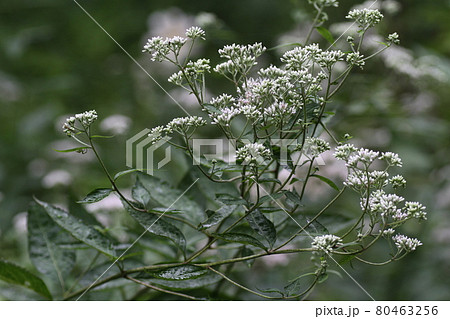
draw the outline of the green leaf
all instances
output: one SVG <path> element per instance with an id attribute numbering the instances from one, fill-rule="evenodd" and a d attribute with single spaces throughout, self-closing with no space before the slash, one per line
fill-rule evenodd
<path id="1" fill-rule="evenodd" d="M 246 205 L 247 203 L 247 201 L 237 196 L 235 196 L 225 193 L 218 193 L 220 194 L 216 194 L 216 200 L 222 202 L 223 204 L 230 205 Z"/>
<path id="2" fill-rule="evenodd" d="M 59 227 L 55 223 L 46 213 L 44 209 L 35 203 L 32 203 L 28 211 L 28 242 L 30 258 L 38 271 L 51 278 L 59 281 L 64 291 L 64 279 L 70 272 L 74 266 L 76 257 L 75 250 L 64 249 L 61 245 L 69 244 L 73 241 L 71 237 Z"/>
<path id="3" fill-rule="evenodd" d="M 259 178 L 258 181 L 260 183 L 276 183 L 280 185 L 282 184 L 280 180 L 275 178 Z"/>
<path id="4" fill-rule="evenodd" d="M 251 245 L 257 247 L 267 250 L 267 248 L 258 240 L 252 236 L 248 235 L 249 234 L 237 233 L 226 233 L 222 234 L 213 234 L 213 236 L 228 242 L 234 242 L 243 244 L 247 245 Z"/>
<path id="5" fill-rule="evenodd" d="M 297 192 L 293 191 L 286 191 L 285 194 L 286 198 L 291 201 L 295 204 L 302 205 L 302 201 L 300 197 Z"/>
<path id="6" fill-rule="evenodd" d="M 153 200 L 163 207 L 179 210 L 187 213 L 192 219 L 200 221 L 204 216 L 204 210 L 194 201 L 181 191 L 173 187 L 167 183 L 160 180 L 155 177 L 142 173 L 138 173 L 137 178 Z"/>
<path id="7" fill-rule="evenodd" d="M 27 270 L 12 263 L 6 261 L 0 260 L 0 280 L 13 284 L 19 285 L 27 288 L 34 291 L 39 294 L 50 300 L 54 299 L 53 298 L 44 282 L 38 277 L 31 273 Z"/>
<path id="8" fill-rule="evenodd" d="M 77 152 L 81 153 L 88 149 L 92 148 L 90 147 L 75 147 L 77 148 L 73 148 L 65 150 L 58 150 L 54 149 L 54 151 L 64 153 L 73 152 Z"/>
<path id="9" fill-rule="evenodd" d="M 62 228 L 69 232 L 72 236 L 99 251 L 110 257 L 116 257 L 116 254 L 113 248 L 113 243 L 106 237 L 93 227 L 85 224 L 80 220 L 61 209 L 44 202 L 34 199 L 56 223 Z"/>
<path id="10" fill-rule="evenodd" d="M 339 192 L 340 190 L 339 188 L 334 182 L 327 178 L 323 176 L 316 174 L 314 174 L 309 176 L 317 178 L 326 183 L 331 187 L 337 191 Z"/>
<path id="11" fill-rule="evenodd" d="M 261 236 L 265 238 L 272 248 L 276 240 L 276 231 L 274 226 L 272 222 L 268 219 L 258 210 L 254 210 L 247 215 L 246 218 L 251 228 L 257 232 Z"/>
<path id="12" fill-rule="evenodd" d="M 206 274 L 201 276 L 197 278 L 184 280 L 175 280 L 153 279 L 148 280 L 152 283 L 162 287 L 167 288 L 174 290 L 190 290 L 208 286 L 212 284 L 216 283 L 222 279 L 220 276 L 210 271 L 209 270 Z"/>
<path id="13" fill-rule="evenodd" d="M 157 272 L 150 274 L 155 278 L 167 280 L 183 280 L 194 279 L 206 275 L 208 272 L 208 270 L 202 267 L 191 265 L 183 265 L 167 269 Z"/>
<path id="14" fill-rule="evenodd" d="M 161 218 L 161 215 L 157 215 L 147 212 L 143 212 L 135 210 L 126 203 L 122 202 L 124 206 L 129 213 L 139 224 L 145 228 L 148 232 L 161 237 L 167 238 L 174 242 L 180 249 L 183 253 L 185 252 L 186 240 L 182 232 L 175 226 L 167 222 Z"/>
<path id="15" fill-rule="evenodd" d="M 147 208 L 148 208 L 150 203 L 152 199 L 148 191 L 142 184 L 138 178 L 132 188 L 132 198 L 142 205 L 142 207 Z"/>
<path id="16" fill-rule="evenodd" d="M 86 197 L 79 201 L 76 202 L 80 204 L 93 203 L 98 202 L 109 196 L 112 191 L 113 193 L 113 189 L 109 188 L 98 188 L 89 193 Z"/>
<path id="17" fill-rule="evenodd" d="M 284 192 L 278 192 L 280 193 L 276 193 L 268 195 L 262 196 L 259 201 L 260 204 L 263 203 L 271 201 L 274 201 L 280 198 L 284 195 Z"/>
<path id="18" fill-rule="evenodd" d="M 332 44 L 333 46 L 335 41 L 330 31 L 325 28 L 320 26 L 321 27 L 316 27 L 316 29 L 321 36 L 331 44 Z"/>
<path id="19" fill-rule="evenodd" d="M 207 220 L 201 223 L 198 227 L 201 230 L 206 229 L 215 225 L 219 223 L 226 218 L 235 211 L 238 206 L 236 205 L 224 205 L 216 211 L 211 215 L 209 216 Z"/>
<path id="20" fill-rule="evenodd" d="M 305 280 L 303 280 L 304 277 L 311 276 L 315 276 L 315 273 L 311 272 L 312 273 L 306 273 L 290 281 L 290 283 L 286 286 L 284 288 L 286 295 L 291 296 L 297 295 L 298 294 L 302 292 L 302 288 L 304 285 Z"/>
<path id="21" fill-rule="evenodd" d="M 116 173 L 113 179 L 115 181 L 119 178 L 126 175 L 140 170 L 136 169 L 130 169 L 128 170 L 121 171 L 117 173 Z"/>

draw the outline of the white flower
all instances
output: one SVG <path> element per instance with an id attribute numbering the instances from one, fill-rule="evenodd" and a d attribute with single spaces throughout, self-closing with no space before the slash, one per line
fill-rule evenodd
<path id="1" fill-rule="evenodd" d="M 363 55 L 358 52 L 353 52 L 348 54 L 346 59 L 348 63 L 358 66 L 362 69 L 365 64 L 364 57 Z"/>
<path id="2" fill-rule="evenodd" d="M 265 159 L 270 159 L 271 155 L 270 150 L 263 145 L 259 143 L 250 143 L 243 146 L 237 149 L 236 154 L 236 159 L 242 161 L 244 165 L 251 165 L 260 164 Z"/>
<path id="3" fill-rule="evenodd" d="M 328 150 L 330 150 L 330 146 L 329 143 L 322 139 L 315 137 L 307 137 L 305 141 L 305 151 L 310 155 L 314 157 L 315 157 L 323 153 Z"/>
<path id="4" fill-rule="evenodd" d="M 378 158 L 379 152 L 374 151 L 362 148 L 358 150 L 357 150 L 356 154 L 352 155 L 349 157 L 346 165 L 349 167 L 356 167 L 358 163 L 362 163 L 367 167 L 371 164 Z"/>
<path id="5" fill-rule="evenodd" d="M 395 32 L 393 33 L 388 35 L 387 40 L 389 44 L 396 44 L 396 45 L 400 44 L 399 35 Z"/>
<path id="6" fill-rule="evenodd" d="M 158 61 L 160 62 L 164 60 L 170 52 L 170 49 L 168 45 L 168 38 L 164 39 L 162 37 L 158 36 L 159 37 L 154 37 L 150 39 L 149 38 L 147 42 L 144 46 L 144 48 L 142 52 L 146 52 L 150 53 L 152 57 L 151 60 L 154 61 Z"/>
<path id="7" fill-rule="evenodd" d="M 381 160 L 386 160 L 389 165 L 394 166 L 402 167 L 402 161 L 399 156 L 398 154 L 391 152 L 385 152 L 378 158 Z"/>
<path id="8" fill-rule="evenodd" d="M 414 238 L 410 238 L 406 236 L 401 234 L 398 234 L 394 236 L 393 235 L 392 239 L 399 250 L 404 250 L 408 252 L 413 251 L 419 246 L 423 245 L 422 244 L 418 239 Z"/>
<path id="9" fill-rule="evenodd" d="M 205 31 L 201 29 L 201 28 L 197 26 L 193 26 L 186 30 L 186 37 L 193 39 L 195 39 L 199 38 L 203 40 L 205 40 Z"/>
<path id="10" fill-rule="evenodd" d="M 212 100 L 208 103 L 214 106 L 215 108 L 219 109 L 223 109 L 223 108 L 232 106 L 234 103 L 234 97 L 230 96 L 232 95 L 224 94 L 222 94 L 217 97 L 212 99 Z"/>
<path id="11" fill-rule="evenodd" d="M 405 202 L 405 209 L 407 213 L 408 216 L 411 217 L 418 219 L 426 220 L 427 219 L 426 217 L 427 213 L 425 211 L 426 207 L 421 204 L 418 202 Z"/>
<path id="12" fill-rule="evenodd" d="M 374 26 L 379 23 L 382 19 L 384 17 L 382 13 L 378 10 L 369 9 L 365 8 L 366 9 L 355 9 L 349 12 L 346 18 L 351 19 L 356 21 L 361 29 L 366 29 Z"/>
<path id="13" fill-rule="evenodd" d="M 328 6 L 338 7 L 339 3 L 337 0 L 309 0 L 307 1 L 311 4 L 317 5 L 319 7 L 330 7 Z"/>
<path id="14" fill-rule="evenodd" d="M 388 194 L 384 192 L 386 191 L 381 190 L 377 190 L 370 195 L 369 200 L 368 207 L 369 211 L 373 214 L 380 214 L 381 216 L 392 217 L 397 220 L 397 217 L 401 217 L 402 210 L 397 207 L 397 204 L 403 201 L 404 198 L 395 194 Z M 364 211 L 367 202 L 365 198 L 361 198 L 361 207 Z M 403 218 L 399 218 L 400 221 Z"/>
<path id="15" fill-rule="evenodd" d="M 400 175 L 395 175 L 397 176 L 393 176 L 389 181 L 389 182 L 392 186 L 395 190 L 395 188 L 404 187 L 406 186 L 406 181 L 404 177 Z"/>
<path id="16" fill-rule="evenodd" d="M 342 240 L 340 237 L 333 235 L 328 234 L 326 235 L 322 235 L 314 237 L 311 247 L 316 250 L 325 252 L 326 253 L 330 253 L 335 249 L 342 245 Z"/>
<path id="17" fill-rule="evenodd" d="M 63 125 L 63 132 L 70 136 L 78 131 L 80 131 L 80 129 L 76 128 L 75 124 L 77 120 L 81 124 L 83 128 L 83 129 L 87 129 L 97 118 L 97 112 L 94 110 L 90 110 L 92 111 L 88 111 L 81 113 L 77 114 L 74 116 L 67 118 L 65 123 Z"/>
<path id="18" fill-rule="evenodd" d="M 162 139 L 164 131 L 165 131 L 165 127 L 161 126 L 157 126 L 157 127 L 151 129 L 151 131 L 148 135 L 150 138 L 151 136 L 151 143 L 153 144 L 157 142 Z"/>
<path id="19" fill-rule="evenodd" d="M 200 117 L 196 116 L 188 116 L 190 117 L 186 117 L 176 118 L 169 122 L 165 128 L 166 133 L 171 133 L 175 131 L 182 133 L 186 132 L 189 128 L 203 126 L 207 124 L 205 120 Z"/>
<path id="20" fill-rule="evenodd" d="M 382 236 L 387 237 L 392 237 L 395 232 L 395 230 L 391 228 L 387 229 L 386 228 L 383 232 L 382 230 Z"/>
<path id="21" fill-rule="evenodd" d="M 229 125 L 232 119 L 236 116 L 240 114 L 240 110 L 234 107 L 225 107 L 220 110 L 220 112 L 216 113 L 209 114 L 212 120 L 212 124 L 218 124 L 226 126 L 230 126 Z"/>
<path id="22" fill-rule="evenodd" d="M 172 83 L 179 86 L 182 86 L 184 78 L 183 75 L 182 71 L 179 71 L 173 74 L 168 78 L 168 82 Z"/>
<path id="23" fill-rule="evenodd" d="M 358 149 L 352 144 L 346 144 L 338 146 L 335 149 L 334 157 L 341 160 L 347 161 L 352 153 L 356 152 Z"/>

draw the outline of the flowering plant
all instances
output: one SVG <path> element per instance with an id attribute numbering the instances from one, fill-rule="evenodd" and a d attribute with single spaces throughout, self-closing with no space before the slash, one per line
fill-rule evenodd
<path id="1" fill-rule="evenodd" d="M 170 38 L 155 37 L 148 40 L 143 51 L 149 54 L 152 61 L 169 62 L 179 69 L 169 77 L 169 82 L 186 90 L 195 97 L 203 113 L 174 119 L 166 125 L 153 128 L 149 134 L 152 144 L 163 140 L 195 160 L 192 140 L 207 124 L 216 127 L 236 150 L 234 162 L 202 156 L 188 177 L 188 187 L 178 189 L 150 175 L 130 170 L 111 175 L 102 160 L 94 142 L 99 136 L 91 134 L 98 113 L 89 111 L 68 118 L 62 129 L 82 145 L 69 151 L 94 152 L 112 186 L 94 190 L 79 202 L 86 204 L 97 202 L 114 193 L 119 196 L 127 213 L 146 230 L 131 242 L 112 237 L 101 225 L 93 225 L 59 208 L 36 199 L 29 211 L 32 231 L 32 238 L 41 238 L 48 232 L 52 254 L 57 257 L 49 267 L 43 255 L 48 254 L 39 241 L 31 244 L 32 259 L 49 272 L 55 270 L 62 284 L 66 269 L 73 266 L 74 252 L 63 247 L 89 247 L 99 252 L 91 266 L 103 266 L 96 260 L 100 254 L 110 263 L 101 272 L 91 273 L 91 282 L 83 286 L 78 280 L 74 282 L 75 291 L 64 289 L 64 299 L 76 299 L 91 293 L 111 282 L 123 280 L 123 285 L 134 284 L 128 290 L 140 294 L 139 286 L 154 292 L 190 299 L 223 298 L 233 286 L 264 299 L 306 299 L 316 286 L 327 280 L 330 264 L 342 268 L 341 264 L 352 259 L 371 265 L 382 265 L 401 259 L 423 243 L 399 233 L 397 229 L 411 219 L 426 220 L 425 207 L 417 202 L 407 201 L 395 192 L 407 183 L 401 175 L 390 176 L 389 170 L 403 166 L 398 154 L 359 148 L 348 142 L 349 136 L 336 138 L 326 124 L 332 115 L 326 109 L 355 67 L 363 68 L 368 61 L 399 41 L 396 33 L 390 34 L 376 52 L 362 52 L 362 45 L 367 31 L 379 23 L 384 16 L 376 9 L 352 10 L 347 17 L 358 25 L 358 33 L 348 37 L 345 49 L 322 49 L 317 43 L 307 44 L 315 28 L 327 36 L 322 25 L 326 19 L 325 8 L 339 5 L 335 0 L 309 0 L 318 13 L 305 42 L 283 53 L 279 64 L 257 69 L 258 59 L 267 49 L 260 43 L 246 45 L 230 44 L 217 52 L 224 61 L 212 67 L 210 59 L 191 60 L 192 47 L 199 41 L 206 40 L 206 33 L 199 27 L 190 27 L 183 37 L 177 36 Z M 260 289 L 243 284 L 233 278 L 232 266 L 249 265 L 263 257 L 280 255 L 304 255 L 309 262 L 293 280 L 282 288 Z M 322 220 L 347 188 L 359 196 L 360 211 L 357 217 L 349 220 L 332 232 Z M 340 187 L 328 177 L 320 175 L 317 160 L 334 145 L 334 158 L 345 163 L 347 178 Z M 336 193 L 314 214 L 309 211 L 307 186 L 313 178 L 322 181 Z M 232 83 L 233 90 L 208 99 L 207 81 L 212 72 Z M 388 259 L 378 262 L 367 260 L 364 254 L 381 240 L 387 241 Z M 136 173 L 136 181 L 128 197 L 117 187 L 117 180 L 130 173 Z M 152 241 L 137 244 L 146 233 L 150 233 Z M 192 190 L 198 190 L 201 199 L 194 199 Z M 119 271 L 105 275 L 115 265 Z M 189 53 L 183 59 L 181 53 L 186 47 Z M 156 249 L 161 259 L 151 257 Z"/>

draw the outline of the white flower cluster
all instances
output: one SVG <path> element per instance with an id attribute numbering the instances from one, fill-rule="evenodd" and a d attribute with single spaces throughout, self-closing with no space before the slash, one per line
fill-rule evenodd
<path id="1" fill-rule="evenodd" d="M 330 150 L 330 144 L 324 140 L 316 137 L 307 137 L 305 141 L 304 151 L 310 156 L 315 157 L 325 152 L 326 151 Z"/>
<path id="2" fill-rule="evenodd" d="M 152 138 L 151 142 L 154 144 L 163 138 L 165 134 L 170 134 L 174 132 L 174 131 L 182 134 L 186 133 L 189 129 L 198 127 L 206 125 L 207 123 L 203 118 L 196 116 L 191 116 L 187 117 L 175 118 L 165 126 L 158 126 L 152 129 L 148 136 Z"/>
<path id="3" fill-rule="evenodd" d="M 393 33 L 388 35 L 387 40 L 389 45 L 390 44 L 396 44 L 396 45 L 400 44 L 399 35 L 395 32 Z"/>
<path id="4" fill-rule="evenodd" d="M 361 198 L 361 208 L 364 210 L 367 205 L 369 213 L 374 215 L 378 214 L 386 219 L 391 218 L 395 221 L 405 221 L 408 219 L 413 218 L 421 220 L 427 220 L 427 214 L 425 211 L 426 207 L 417 202 L 411 202 L 407 201 L 401 209 L 397 205 L 405 200 L 404 198 L 395 194 L 388 194 L 383 190 L 377 190 L 369 196 L 368 206 L 366 198 Z"/>
<path id="5" fill-rule="evenodd" d="M 318 7 L 330 7 L 330 6 L 334 7 L 338 7 L 339 3 L 337 0 L 308 0 L 309 3 Z"/>
<path id="6" fill-rule="evenodd" d="M 385 160 L 388 164 L 390 166 L 395 166 L 402 167 L 402 161 L 399 157 L 398 154 L 391 152 L 383 152 L 379 159 L 381 160 Z"/>
<path id="7" fill-rule="evenodd" d="M 335 249 L 342 245 L 342 243 L 343 243 L 341 238 L 337 236 L 329 234 L 325 235 L 315 236 L 312 242 L 311 247 L 316 250 L 321 251 L 328 254 L 332 252 Z"/>
<path id="8" fill-rule="evenodd" d="M 401 234 L 398 234 L 394 236 L 393 235 L 392 239 L 399 250 L 404 250 L 408 252 L 414 251 L 417 247 L 422 245 L 421 241 L 415 238 L 410 238 L 406 236 Z"/>
<path id="9" fill-rule="evenodd" d="M 378 10 L 376 9 L 369 9 L 366 8 L 362 9 L 355 9 L 349 12 L 346 18 L 354 20 L 358 23 L 360 29 L 364 30 L 374 26 L 380 22 L 383 18 L 384 17 L 382 13 Z"/>
<path id="10" fill-rule="evenodd" d="M 184 78 L 187 77 L 190 83 L 194 83 L 197 81 L 203 81 L 202 77 L 205 73 L 209 73 L 211 68 L 209 64 L 210 64 L 210 60 L 201 58 L 196 61 L 189 61 L 183 71 L 179 71 L 173 74 L 169 77 L 168 81 L 174 84 L 179 86 L 183 86 Z"/>
<path id="11" fill-rule="evenodd" d="M 193 39 L 193 40 L 199 38 L 203 40 L 205 40 L 205 31 L 199 27 L 197 26 L 192 26 L 186 30 L 186 37 Z"/>
<path id="12" fill-rule="evenodd" d="M 69 138 L 73 134 L 80 131 L 75 125 L 77 120 L 82 126 L 84 130 L 85 129 L 89 127 L 97 118 L 97 113 L 94 109 L 90 111 L 86 111 L 82 113 L 77 114 L 66 119 L 66 121 L 63 125 L 63 132 L 69 136 Z"/>
<path id="13" fill-rule="evenodd" d="M 154 37 L 148 40 L 144 47 L 143 52 L 147 52 L 151 54 L 151 60 L 161 62 L 167 59 L 170 53 L 173 53 L 176 57 L 180 52 L 180 51 L 183 46 L 188 40 L 188 38 L 194 39 L 199 38 L 204 39 L 205 33 L 201 28 L 197 27 L 192 27 L 186 30 L 186 34 L 187 38 L 176 36 L 170 38 Z"/>
<path id="14" fill-rule="evenodd" d="M 353 52 L 348 54 L 346 59 L 348 63 L 358 66 L 362 69 L 365 64 L 364 56 L 358 52 Z"/>
<path id="15" fill-rule="evenodd" d="M 254 165 L 261 164 L 265 160 L 271 158 L 271 154 L 270 150 L 263 145 L 259 143 L 249 143 L 237 149 L 236 154 L 236 159 L 242 161 L 244 165 L 248 165 L 252 166 Z"/>
<path id="16" fill-rule="evenodd" d="M 228 45 L 218 51 L 220 56 L 227 59 L 227 61 L 217 65 L 213 70 L 217 72 L 225 75 L 230 74 L 235 77 L 239 74 L 243 75 L 247 74 L 252 67 L 257 64 L 256 59 L 267 49 L 260 43 L 256 43 L 251 45 L 238 45 L 236 44 Z"/>

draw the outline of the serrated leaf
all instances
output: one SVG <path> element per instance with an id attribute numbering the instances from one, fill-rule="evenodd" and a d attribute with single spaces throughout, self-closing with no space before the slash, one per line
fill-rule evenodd
<path id="1" fill-rule="evenodd" d="M 116 254 L 113 248 L 113 243 L 109 239 L 99 232 L 94 227 L 85 224 L 80 220 L 61 209 L 44 202 L 34 199 L 56 223 L 62 228 L 68 232 L 74 237 L 79 240 L 110 257 L 116 257 Z"/>
<path id="2" fill-rule="evenodd" d="M 185 252 L 186 240 L 182 232 L 175 226 L 167 222 L 161 218 L 160 219 L 161 215 L 157 215 L 147 212 L 143 212 L 135 210 L 126 203 L 122 202 L 124 206 L 129 213 L 139 224 L 145 228 L 148 232 L 161 237 L 167 238 L 174 242 L 180 249 L 183 253 Z"/>
<path id="3" fill-rule="evenodd" d="M 272 248 L 276 240 L 276 230 L 272 222 L 263 215 L 260 211 L 256 209 L 248 214 L 246 218 L 251 228 L 257 232 L 261 236 L 266 239 L 270 246 Z"/>
<path id="4" fill-rule="evenodd" d="M 0 280 L 13 284 L 19 285 L 34 291 L 39 294 L 50 300 L 54 299 L 53 298 L 44 282 L 38 277 L 33 274 L 27 270 L 14 264 L 7 261 L 0 260 Z"/>
<path id="5" fill-rule="evenodd" d="M 337 191 L 340 191 L 339 187 L 332 181 L 329 179 L 323 176 L 316 174 L 314 174 L 309 176 L 317 178 L 324 182 Z"/>
<path id="6" fill-rule="evenodd" d="M 206 229 L 215 225 L 219 223 L 226 218 L 235 211 L 238 206 L 236 205 L 224 205 L 216 211 L 211 214 L 206 221 L 202 222 L 198 227 L 200 230 Z"/>
<path id="7" fill-rule="evenodd" d="M 191 265 L 184 265 L 180 266 L 174 267 L 150 274 L 154 277 L 160 279 L 177 281 L 182 280 L 194 279 L 206 275 L 208 272 L 208 270 L 202 267 Z"/>
<path id="8" fill-rule="evenodd" d="M 248 235 L 249 234 L 237 233 L 226 233 L 222 234 L 213 234 L 213 236 L 228 242 L 232 242 L 239 243 L 247 245 L 251 245 L 257 247 L 267 250 L 267 248 L 258 240 L 252 236 Z"/>
<path id="9" fill-rule="evenodd" d="M 285 194 L 286 198 L 291 201 L 295 204 L 302 205 L 302 201 L 300 197 L 297 192 L 290 191 L 286 191 Z"/>
<path id="10" fill-rule="evenodd" d="M 193 219 L 199 222 L 204 215 L 203 209 L 194 201 L 190 199 L 187 195 L 183 195 L 183 192 L 173 187 L 167 183 L 147 174 L 139 173 L 137 178 L 153 200 L 163 207 L 167 207 L 185 212 Z"/>
<path id="11" fill-rule="evenodd" d="M 64 290 L 64 279 L 70 272 L 74 266 L 76 257 L 75 251 L 66 249 L 62 245 L 68 244 L 72 242 L 72 238 L 64 231 L 48 216 L 43 208 L 33 202 L 28 211 L 28 219 L 27 223 L 28 231 L 28 242 L 30 258 L 38 271 L 54 279 L 58 280 Z"/>
<path id="12" fill-rule="evenodd" d="M 333 36 L 332 35 L 329 30 L 323 27 L 319 26 L 320 27 L 316 27 L 316 29 L 321 36 L 331 44 L 333 45 L 335 41 Z"/>
<path id="13" fill-rule="evenodd" d="M 198 278 L 183 280 L 172 280 L 154 279 L 150 279 L 149 282 L 156 285 L 174 290 L 190 290 L 208 286 L 212 284 L 216 283 L 222 279 L 220 276 L 209 271 L 204 275 Z"/>
<path id="14" fill-rule="evenodd" d="M 88 204 L 98 202 L 102 200 L 108 196 L 113 192 L 113 189 L 109 188 L 99 188 L 94 190 L 85 196 L 86 197 L 79 201 L 77 201 L 77 203 L 82 204 Z"/>
<path id="15" fill-rule="evenodd" d="M 247 201 L 237 196 L 235 196 L 225 193 L 219 193 L 217 194 L 216 195 L 216 200 L 224 204 L 229 205 L 246 205 L 247 203 Z"/>

